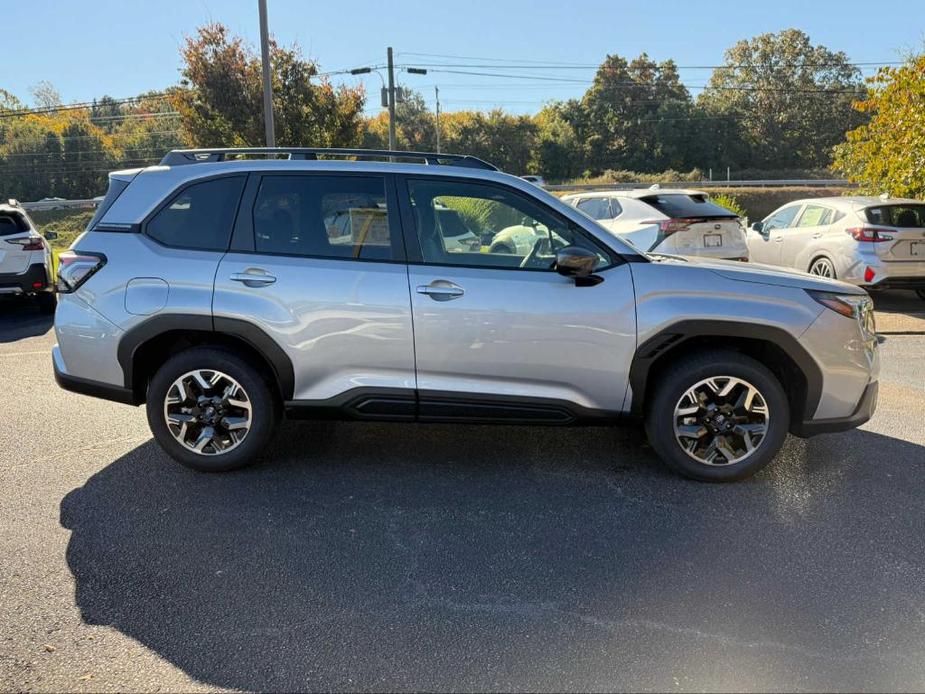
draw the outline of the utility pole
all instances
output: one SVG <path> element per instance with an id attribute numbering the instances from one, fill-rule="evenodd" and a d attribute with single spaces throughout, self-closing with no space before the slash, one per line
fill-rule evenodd
<path id="1" fill-rule="evenodd" d="M 435 85 L 435 97 L 436 101 L 435 114 L 436 138 L 436 152 L 439 154 L 441 150 L 440 147 L 440 113 L 439 90 L 438 86 Z"/>
<path id="2" fill-rule="evenodd" d="M 266 0 L 258 0 L 261 44 L 264 112 L 266 143 L 266 147 L 275 147 L 275 125 L 274 121 L 270 58 L 269 49 L 267 11 Z"/>
<path id="3" fill-rule="evenodd" d="M 388 88 L 389 131 L 388 129 L 389 143 L 389 150 L 394 151 L 396 147 L 395 138 L 395 91 L 394 76 L 393 53 L 392 47 L 387 47 Z"/>

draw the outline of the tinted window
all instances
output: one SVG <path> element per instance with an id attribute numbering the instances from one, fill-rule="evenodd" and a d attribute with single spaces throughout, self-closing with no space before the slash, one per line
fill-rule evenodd
<path id="1" fill-rule="evenodd" d="M 620 203 L 617 198 L 610 198 L 611 212 L 612 217 L 615 218 L 622 214 L 623 209 Z"/>
<path id="2" fill-rule="evenodd" d="M 245 178 L 236 176 L 210 180 L 189 186 L 176 195 L 167 206 L 157 213 L 147 224 L 146 233 L 164 245 L 178 247 L 205 250 L 223 251 L 228 248 L 231 232 Z"/>
<path id="3" fill-rule="evenodd" d="M 799 227 L 823 226 L 829 224 L 832 216 L 832 211 L 828 208 L 816 205 L 808 205 L 804 210 L 797 225 Z"/>
<path id="4" fill-rule="evenodd" d="M 598 220 L 608 219 L 612 218 L 609 202 L 607 198 L 586 198 L 578 202 L 577 208 L 589 216 L 593 219 Z"/>
<path id="5" fill-rule="evenodd" d="M 705 195 L 666 194 L 647 196 L 639 199 L 670 218 L 680 219 L 702 217 L 736 217 L 735 213 L 708 200 Z"/>
<path id="6" fill-rule="evenodd" d="M 800 205 L 795 205 L 790 207 L 784 208 L 765 220 L 763 224 L 763 231 L 769 231 L 776 229 L 787 228 L 791 226 L 797 214 L 800 209 Z"/>
<path id="7" fill-rule="evenodd" d="M 913 205 L 885 205 L 866 209 L 865 214 L 868 222 L 875 224 L 905 228 L 920 228 L 925 227 L 925 205 Z"/>
<path id="8" fill-rule="evenodd" d="M 437 209 L 437 220 L 441 232 L 444 238 L 453 238 L 467 236 L 474 236 L 473 232 L 467 227 L 457 211 L 449 209 Z"/>
<path id="9" fill-rule="evenodd" d="M 25 231 L 29 231 L 29 227 L 22 215 L 15 213 L 0 213 L 0 236 L 5 236 L 20 233 Z"/>
<path id="10" fill-rule="evenodd" d="M 579 245 L 600 253 L 599 249 L 573 225 L 532 200 L 501 188 L 489 185 L 436 180 L 411 180 L 409 184 L 410 197 L 423 258 L 426 263 L 479 266 L 498 268 L 552 270 L 556 250 L 571 245 Z M 460 243 L 457 238 L 445 234 L 437 217 L 447 209 L 455 212 L 475 236 L 472 243 Z M 607 257 L 601 253 L 601 268 L 608 262 Z"/>
<path id="11" fill-rule="evenodd" d="M 255 245 L 257 252 L 323 257 L 388 260 L 393 258 L 388 213 L 383 179 L 371 177 L 290 175 L 286 176 L 263 176 L 253 210 Z"/>

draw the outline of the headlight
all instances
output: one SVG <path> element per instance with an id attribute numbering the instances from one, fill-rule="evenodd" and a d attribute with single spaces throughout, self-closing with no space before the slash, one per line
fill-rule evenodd
<path id="1" fill-rule="evenodd" d="M 848 318 L 856 319 L 864 330 L 872 336 L 876 333 L 872 299 L 868 295 L 844 294 L 811 290 L 805 290 L 814 300 L 826 307 Z"/>

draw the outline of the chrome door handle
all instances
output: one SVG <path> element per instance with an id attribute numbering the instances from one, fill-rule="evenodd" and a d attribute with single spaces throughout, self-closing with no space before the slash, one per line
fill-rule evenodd
<path id="1" fill-rule="evenodd" d="M 821 238 L 824 235 L 821 233 L 816 233 L 814 234 L 813 234 L 812 238 L 815 239 Z"/>
<path id="2" fill-rule="evenodd" d="M 465 292 L 463 288 L 451 282 L 444 280 L 435 280 L 427 285 L 421 285 L 416 288 L 417 293 L 427 295 L 437 301 L 448 301 L 463 296 Z"/>
<path id="3" fill-rule="evenodd" d="M 235 273 L 230 276 L 230 280 L 243 283 L 247 286 L 254 287 L 265 286 L 276 282 L 277 278 L 264 272 L 260 273 L 251 271 L 247 271 L 242 273 Z"/>
<path id="4" fill-rule="evenodd" d="M 774 238 L 774 239 L 776 243 L 782 243 L 784 239 L 784 237 L 782 236 L 778 236 Z"/>

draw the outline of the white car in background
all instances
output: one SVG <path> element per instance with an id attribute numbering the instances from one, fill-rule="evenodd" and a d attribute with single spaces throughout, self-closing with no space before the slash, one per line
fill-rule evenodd
<path id="1" fill-rule="evenodd" d="M 735 213 L 710 201 L 708 194 L 701 191 L 681 189 L 664 189 L 654 186 L 647 189 L 619 190 L 579 193 L 563 196 L 562 200 L 583 212 L 607 229 L 646 252 L 705 257 L 717 259 L 749 260 L 749 251 L 743 222 Z"/>
<path id="2" fill-rule="evenodd" d="M 917 200 L 882 197 L 847 196 L 796 200 L 781 207 L 749 229 L 748 240 L 752 261 L 792 268 L 824 277 L 841 280 L 870 289 L 887 288 L 916 290 L 920 298 L 925 299 L 925 202 Z"/>
<path id="3" fill-rule="evenodd" d="M 13 199 L 6 204 L 0 204 L 0 296 L 32 297 L 36 300 L 42 312 L 49 314 L 54 313 L 56 305 L 51 249 L 45 239 L 38 232 L 33 222 L 23 208 Z M 57 238 L 54 232 L 48 232 L 47 239 Z"/>

